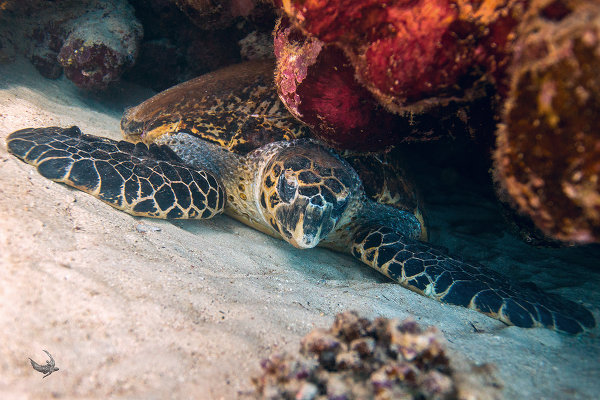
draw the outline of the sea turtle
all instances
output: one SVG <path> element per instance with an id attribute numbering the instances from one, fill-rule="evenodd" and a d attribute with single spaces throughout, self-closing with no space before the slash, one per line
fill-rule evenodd
<path id="1" fill-rule="evenodd" d="M 405 184 L 401 171 L 378 177 L 380 189 L 367 196 L 364 187 L 372 186 L 374 180 L 369 165 L 384 169 L 389 167 L 387 160 L 377 156 L 361 158 L 356 155 L 346 154 L 363 175 L 364 181 L 350 164 L 331 149 L 307 137 L 308 131 L 288 114 L 279 101 L 272 82 L 272 64 L 256 63 L 230 67 L 175 86 L 126 111 L 120 124 L 127 141 L 117 141 L 83 134 L 77 127 L 65 128 L 51 127 L 21 130 L 8 135 L 7 142 L 9 151 L 24 161 L 35 166 L 43 176 L 82 190 L 129 214 L 159 218 L 208 218 L 223 212 L 269 235 L 283 239 L 301 249 L 319 245 L 348 253 L 407 288 L 442 302 L 474 309 L 509 324 L 524 327 L 541 326 L 568 333 L 579 333 L 596 326 L 592 314 L 583 306 L 553 294 L 544 293 L 533 285 L 519 283 L 481 265 L 463 262 L 423 241 L 426 234 L 417 199 L 409 184 Z"/>

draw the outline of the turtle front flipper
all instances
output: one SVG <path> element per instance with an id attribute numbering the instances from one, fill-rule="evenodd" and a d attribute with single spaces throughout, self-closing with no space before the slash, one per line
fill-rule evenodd
<path id="1" fill-rule="evenodd" d="M 137 144 L 82 134 L 78 127 L 66 128 L 49 127 L 36 129 L 24 129 L 10 134 L 7 139 L 8 150 L 22 160 L 37 167 L 38 172 L 46 178 L 69 185 L 92 195 L 116 208 L 133 215 L 157 218 L 209 218 L 223 211 L 225 195 L 223 187 L 211 173 L 190 168 L 183 164 L 175 154 L 167 148 L 154 145 L 148 147 L 141 143 Z"/>
<path id="2" fill-rule="evenodd" d="M 442 302 L 465 307 L 476 310 L 511 325 L 528 328 L 541 326 L 566 333 L 576 334 L 595 327 L 595 320 L 590 311 L 578 304 L 556 295 L 543 292 L 533 284 L 518 283 L 482 265 L 466 263 L 448 256 L 444 252 L 418 240 L 406 238 L 390 228 L 381 226 L 369 226 L 358 230 L 354 237 L 351 252 L 358 259 L 409 289 Z"/>

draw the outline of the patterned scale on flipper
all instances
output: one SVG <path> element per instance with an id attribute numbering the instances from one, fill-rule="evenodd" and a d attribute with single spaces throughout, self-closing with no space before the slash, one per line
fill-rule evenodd
<path id="1" fill-rule="evenodd" d="M 566 333 L 574 334 L 581 333 L 594 327 L 596 323 L 591 312 L 581 305 L 554 294 L 544 292 L 531 283 L 517 282 L 482 265 L 474 263 L 468 263 L 450 256 L 442 249 L 436 248 L 430 244 L 407 238 L 387 227 L 366 225 L 357 230 L 352 247 L 352 254 L 359 259 L 395 281 L 414 291 L 442 302 L 465 307 L 476 310 L 511 325 L 528 328 L 541 326 Z"/>
<path id="2" fill-rule="evenodd" d="M 168 147 L 116 141 L 84 134 L 76 127 L 66 129 L 54 127 L 26 129 L 12 133 L 7 140 L 8 150 L 24 161 L 37 167 L 39 173 L 49 179 L 69 185 L 92 195 L 116 208 L 134 215 L 158 218 L 209 218 L 223 211 L 225 194 L 222 186 L 212 174 L 187 167 Z"/>

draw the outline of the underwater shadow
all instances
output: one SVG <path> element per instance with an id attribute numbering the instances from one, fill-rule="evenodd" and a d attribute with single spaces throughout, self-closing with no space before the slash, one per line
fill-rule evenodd
<path id="1" fill-rule="evenodd" d="M 283 265 L 294 273 L 301 275 L 303 279 L 330 286 L 352 287 L 358 284 L 362 285 L 370 283 L 377 285 L 383 283 L 391 283 L 391 280 L 373 269 L 355 259 L 350 255 L 319 247 L 310 249 L 298 249 L 280 239 L 275 238 L 255 230 L 228 216 L 221 215 L 208 220 L 183 220 L 171 221 L 172 224 L 194 235 L 214 236 L 215 240 L 220 239 L 223 233 L 230 235 L 232 242 L 237 237 L 241 236 L 257 244 L 257 249 L 246 254 L 253 262 L 261 263 L 268 259 L 275 265 Z M 232 243 L 223 243 L 223 246 L 232 246 Z M 264 249 L 262 254 L 258 248 Z"/>
<path id="2" fill-rule="evenodd" d="M 77 87 L 63 75 L 54 80 L 42 77 L 29 61 L 22 57 L 18 57 L 15 61 L 5 64 L 0 64 L 0 90 L 5 90 L 16 97 L 40 104 L 44 103 L 42 108 L 52 111 L 62 107 L 72 107 L 87 108 L 100 113 L 112 115 L 119 118 L 127 107 L 135 106 L 157 93 L 150 89 L 124 81 L 117 82 L 103 91 L 87 91 Z"/>

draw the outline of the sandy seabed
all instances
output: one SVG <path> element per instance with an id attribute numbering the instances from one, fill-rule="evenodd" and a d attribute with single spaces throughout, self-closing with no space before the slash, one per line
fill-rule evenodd
<path id="1" fill-rule="evenodd" d="M 120 139 L 119 120 L 124 107 L 134 105 L 153 94 L 138 87 L 124 85 L 101 96 L 85 95 L 64 78 L 54 81 L 42 78 L 25 60 L 0 66 L 0 399 L 93 398 L 183 398 L 230 399 L 247 397 L 252 390 L 250 378 L 260 372 L 259 361 L 275 351 L 297 351 L 299 339 L 315 327 L 328 327 L 336 313 L 352 308 L 367 317 L 413 318 L 424 326 L 435 325 L 444 333 L 450 348 L 476 363 L 495 363 L 507 399 L 593 399 L 600 393 L 600 341 L 597 329 L 584 336 L 572 337 L 546 330 L 509 327 L 476 312 L 441 304 L 400 287 L 347 256 L 322 249 L 298 250 L 221 215 L 211 220 L 170 222 L 128 216 L 85 194 L 42 178 L 35 170 L 7 153 L 4 139 L 10 132 L 27 127 L 78 125 L 85 133 Z M 432 241 L 450 248 L 454 252 L 587 305 L 600 321 L 600 275 L 598 246 L 575 249 L 534 249 L 503 231 L 495 216 L 495 208 L 475 197 L 448 195 L 441 204 L 442 195 L 429 203 Z M 43 364 L 46 359 L 43 348 L 53 355 L 60 370 L 44 380 L 30 367 L 28 356 Z"/>

